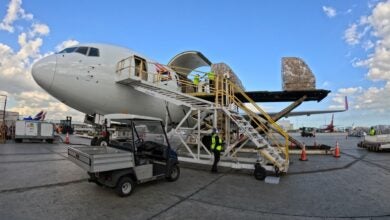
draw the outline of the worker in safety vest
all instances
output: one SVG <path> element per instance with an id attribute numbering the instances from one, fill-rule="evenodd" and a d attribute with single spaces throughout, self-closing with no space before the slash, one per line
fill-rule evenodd
<path id="1" fill-rule="evenodd" d="M 214 161 L 211 172 L 216 173 L 218 172 L 217 167 L 217 165 L 220 159 L 220 154 L 223 149 L 223 142 L 222 138 L 218 136 L 218 130 L 215 128 L 213 128 L 212 131 L 211 146 L 210 148 L 211 150 L 214 154 Z"/>
<path id="2" fill-rule="evenodd" d="M 376 130 L 372 127 L 371 126 L 369 133 L 370 136 L 372 136 L 376 135 Z"/>
<path id="3" fill-rule="evenodd" d="M 209 89 L 210 91 L 214 89 L 214 87 L 215 73 L 211 71 L 207 73 L 208 80 L 209 82 Z"/>
<path id="4" fill-rule="evenodd" d="M 198 86 L 200 81 L 200 77 L 199 74 L 196 74 L 194 77 L 193 81 L 194 87 L 195 90 L 193 91 L 198 92 Z"/>

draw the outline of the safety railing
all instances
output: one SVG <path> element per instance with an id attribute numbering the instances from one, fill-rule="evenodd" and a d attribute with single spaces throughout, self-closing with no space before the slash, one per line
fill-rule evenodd
<path id="1" fill-rule="evenodd" d="M 216 81 L 216 96 L 215 101 L 217 106 L 222 106 L 235 105 L 239 108 L 243 110 L 248 116 L 251 122 L 252 122 L 258 127 L 255 127 L 259 132 L 263 132 L 274 145 L 282 152 L 288 164 L 289 155 L 288 148 L 289 144 L 288 135 L 264 110 L 260 107 L 240 88 L 225 77 L 221 76 L 217 76 Z M 264 119 L 261 117 L 242 102 L 238 99 L 235 93 L 238 93 L 244 97 L 248 102 L 251 105 L 264 117 Z M 280 138 L 272 131 L 274 130 L 282 136 L 284 140 L 284 144 L 280 142 Z"/>

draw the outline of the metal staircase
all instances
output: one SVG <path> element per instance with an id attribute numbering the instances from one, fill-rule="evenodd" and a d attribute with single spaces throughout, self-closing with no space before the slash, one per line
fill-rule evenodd
<path id="1" fill-rule="evenodd" d="M 256 148 L 262 156 L 259 159 L 260 164 L 264 165 L 270 163 L 277 167 L 280 172 L 287 172 L 289 166 L 288 143 L 288 134 L 276 124 L 268 114 L 264 111 L 239 88 L 227 78 L 217 77 L 216 88 L 216 106 L 219 107 L 221 106 L 225 114 L 234 122 L 245 136 L 255 144 Z M 246 98 L 248 103 L 252 105 L 259 113 L 255 113 L 252 109 L 249 108 L 235 96 L 235 92 L 239 92 L 242 96 Z M 233 104 L 245 112 L 247 119 L 238 113 L 231 111 L 227 108 L 222 106 L 228 106 Z M 228 147 L 228 151 L 232 150 L 237 147 L 237 142 Z M 280 137 L 276 137 L 276 133 L 280 135 L 286 140 L 284 144 L 280 142 Z M 260 112 L 264 118 L 263 118 L 258 115 Z"/>
<path id="2" fill-rule="evenodd" d="M 195 109 L 199 109 L 210 108 L 214 107 L 214 103 L 205 100 L 189 95 L 183 93 L 178 91 L 174 91 L 169 89 L 162 86 L 154 85 L 146 81 L 127 81 L 123 82 L 118 80 L 117 83 L 126 85 L 130 85 L 136 90 L 144 93 L 167 101 L 174 104 L 186 106 Z"/>
<path id="3" fill-rule="evenodd" d="M 179 124 L 175 127 L 175 131 L 182 144 L 188 152 L 189 157 L 183 157 L 182 160 L 188 162 L 208 164 L 212 162 L 212 154 L 203 144 L 201 140 L 201 126 L 207 117 L 213 117 L 213 125 L 208 124 L 208 128 L 217 126 L 218 122 L 222 118 L 222 123 L 219 128 L 223 130 L 222 124 L 229 125 L 231 121 L 237 126 L 239 133 L 244 134 L 247 140 L 251 140 L 256 147 L 254 150 L 257 156 L 255 157 L 247 157 L 241 154 L 241 150 L 247 141 L 237 141 L 226 148 L 222 158 L 220 164 L 234 168 L 254 169 L 254 163 L 264 166 L 272 164 L 276 171 L 287 172 L 289 164 L 287 144 L 288 144 L 288 138 L 283 146 L 274 136 L 276 130 L 278 134 L 287 137 L 284 131 L 262 110 L 253 101 L 248 99 L 248 102 L 254 105 L 257 110 L 261 111 L 265 119 L 259 116 L 247 107 L 234 96 L 235 92 L 241 92 L 245 97 L 245 93 L 226 78 L 221 76 L 216 76 L 215 87 L 215 103 L 198 98 L 178 91 L 154 81 L 147 81 L 133 75 L 130 67 L 124 67 L 123 63 L 118 63 L 116 83 L 130 86 L 138 91 L 166 101 L 179 106 L 185 106 L 190 109 Z M 247 119 L 235 111 L 228 107 L 232 104 L 245 111 L 248 117 Z M 185 121 L 190 118 L 194 119 L 197 123 L 192 127 L 182 127 Z M 185 140 L 190 136 L 197 141 L 189 143 Z M 230 127 L 225 127 L 224 135 L 231 132 Z M 197 144 L 197 150 L 193 151 L 191 145 Z M 225 139 L 230 143 L 230 136 L 226 136 Z M 236 146 L 241 143 L 240 147 Z"/>
<path id="4" fill-rule="evenodd" d="M 250 140 L 256 145 L 256 149 L 260 150 L 262 155 L 270 162 L 280 169 L 280 171 L 286 171 L 285 166 L 286 160 L 282 157 L 280 155 L 276 148 L 273 147 L 244 117 L 237 113 L 229 111 L 225 108 L 223 108 L 225 113 L 227 114 L 232 121 L 236 123 L 239 128 L 245 135 Z"/>

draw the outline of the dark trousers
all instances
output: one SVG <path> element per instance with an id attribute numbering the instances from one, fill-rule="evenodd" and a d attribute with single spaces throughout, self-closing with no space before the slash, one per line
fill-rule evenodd
<path id="1" fill-rule="evenodd" d="M 213 151 L 214 155 L 214 162 L 212 168 L 212 170 L 210 171 L 214 172 L 218 172 L 217 165 L 220 159 L 220 151 L 215 150 Z"/>
<path id="2" fill-rule="evenodd" d="M 215 91 L 214 84 L 214 80 L 209 80 L 209 84 L 210 92 L 212 91 L 210 90 Z"/>

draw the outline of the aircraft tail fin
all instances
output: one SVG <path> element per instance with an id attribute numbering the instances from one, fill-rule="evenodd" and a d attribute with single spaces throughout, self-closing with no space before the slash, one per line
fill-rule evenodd
<path id="1" fill-rule="evenodd" d="M 43 121 L 45 118 L 47 112 L 46 112 L 43 110 L 42 110 L 33 117 L 29 116 L 22 119 L 25 120 L 32 120 L 36 121 L 38 120 Z"/>
<path id="2" fill-rule="evenodd" d="M 332 118 L 331 121 L 330 126 L 333 126 L 334 118 L 334 114 L 332 114 Z"/>

